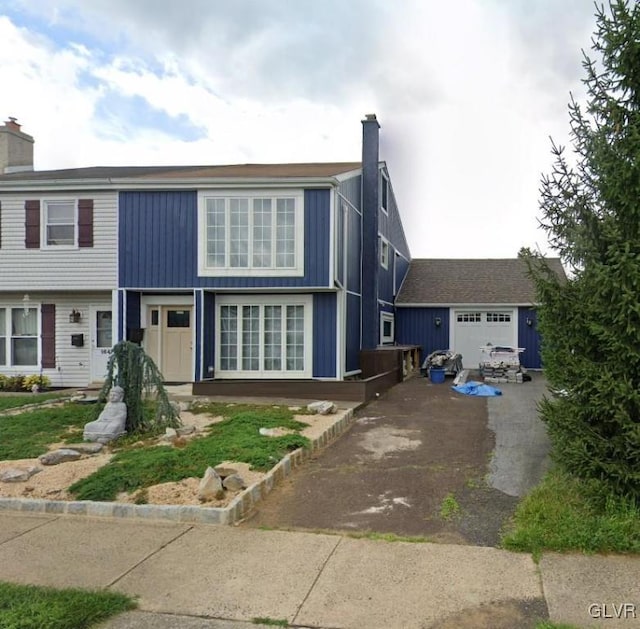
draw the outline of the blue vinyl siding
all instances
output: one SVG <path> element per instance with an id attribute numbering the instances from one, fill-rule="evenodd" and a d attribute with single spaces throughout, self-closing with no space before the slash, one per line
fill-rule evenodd
<path id="1" fill-rule="evenodd" d="M 396 341 L 400 344 L 421 345 L 421 362 L 429 354 L 437 350 L 449 350 L 449 308 L 396 308 L 395 325 Z M 438 328 L 435 324 L 436 317 L 440 317 L 441 323 Z"/>
<path id="2" fill-rule="evenodd" d="M 330 189 L 304 190 L 304 277 L 198 277 L 197 272 L 197 191 L 161 192 L 121 192 L 119 203 L 119 285 L 125 287 L 148 288 L 249 288 L 329 286 L 329 263 Z"/>
<path id="3" fill-rule="evenodd" d="M 346 347 L 345 368 L 347 372 L 354 371 L 360 369 L 360 339 L 361 332 L 360 328 L 361 318 L 361 300 L 359 296 L 351 294 L 346 294 L 346 320 L 345 324 L 346 338 Z"/>
<path id="4" fill-rule="evenodd" d="M 361 249 L 362 245 L 361 238 L 361 230 L 362 218 L 356 211 L 350 208 L 348 214 L 347 222 L 348 226 L 347 239 L 348 237 L 347 264 L 347 284 L 346 288 L 351 291 L 357 293 L 361 293 Z"/>
<path id="5" fill-rule="evenodd" d="M 526 349 L 520 355 L 520 360 L 522 365 L 527 368 L 534 369 L 540 369 L 542 366 L 540 352 L 540 336 L 537 330 L 537 313 L 534 309 L 526 307 L 520 307 L 518 310 L 518 346 Z M 532 326 L 528 326 L 526 322 L 528 317 L 532 322 Z"/>
<path id="6" fill-rule="evenodd" d="M 125 336 L 125 331 L 126 323 L 124 314 L 125 312 L 125 291 L 120 290 L 118 291 L 117 304 L 118 328 L 117 331 L 117 342 L 124 340 Z"/>
<path id="7" fill-rule="evenodd" d="M 361 193 L 362 179 L 361 175 L 357 175 L 340 183 L 338 190 L 340 194 L 348 200 L 351 205 L 360 210 L 361 206 Z"/>
<path id="8" fill-rule="evenodd" d="M 195 338 L 196 340 L 194 349 L 195 371 L 195 380 L 197 381 L 202 379 L 202 340 L 201 336 L 203 309 L 203 295 L 201 291 L 196 291 L 194 295 L 194 314 Z"/>
<path id="9" fill-rule="evenodd" d="M 215 364 L 215 294 L 205 291 L 203 295 L 203 317 L 204 325 L 202 343 L 202 361 L 203 368 L 202 378 L 213 378 L 213 371 L 209 371 L 209 367 L 214 368 Z"/>
<path id="10" fill-rule="evenodd" d="M 409 262 L 404 258 L 396 254 L 395 259 L 395 294 L 397 295 L 408 271 L 409 267 Z"/>
<path id="11" fill-rule="evenodd" d="M 379 226 L 380 232 L 393 244 L 394 248 L 407 258 L 411 258 L 400 215 L 391 185 L 391 181 L 389 177 L 389 185 L 388 206 L 386 215 L 380 209 L 379 216 L 380 221 Z"/>
<path id="12" fill-rule="evenodd" d="M 141 322 L 141 315 L 140 311 L 141 297 L 140 293 L 135 291 L 126 291 L 126 329 L 136 328 L 140 328 Z"/>
<path id="13" fill-rule="evenodd" d="M 346 216 L 349 211 L 348 206 L 338 197 L 335 210 L 336 214 L 335 221 L 335 235 L 334 239 L 335 243 L 335 279 L 339 282 L 340 286 L 344 286 L 345 278 L 345 222 Z"/>
<path id="14" fill-rule="evenodd" d="M 378 299 L 386 302 L 393 303 L 394 299 L 393 289 L 394 265 L 395 252 L 392 245 L 389 243 L 389 255 L 388 268 L 386 269 L 380 264 L 378 279 Z"/>
<path id="15" fill-rule="evenodd" d="M 332 378 L 336 376 L 336 347 L 337 299 L 335 293 L 318 293 L 313 295 L 313 359 L 312 376 L 318 378 Z"/>

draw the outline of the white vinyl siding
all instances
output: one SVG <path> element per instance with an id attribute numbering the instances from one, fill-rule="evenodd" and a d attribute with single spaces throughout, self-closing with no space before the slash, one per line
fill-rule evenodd
<path id="1" fill-rule="evenodd" d="M 20 300 L 25 292 L 31 293 L 36 290 L 110 290 L 117 287 L 117 192 L 54 193 L 40 192 L 36 193 L 0 193 L 2 212 L 0 270 L 3 291 L 16 291 L 20 293 Z M 45 246 L 45 239 L 41 236 L 41 249 L 25 249 L 25 200 L 41 199 L 41 231 L 45 229 L 44 221 L 42 216 L 44 201 L 69 200 L 70 196 L 81 198 L 90 198 L 94 200 L 93 219 L 93 247 L 70 249 L 64 246 Z"/>
<path id="2" fill-rule="evenodd" d="M 101 311 L 110 311 L 112 307 L 111 292 L 74 294 L 70 293 L 55 293 L 35 292 L 29 294 L 29 308 L 34 309 L 37 314 L 36 340 L 38 356 L 36 365 L 0 365 L 0 374 L 11 375 L 28 375 L 40 373 L 41 340 L 41 324 L 40 310 L 41 304 L 55 304 L 56 367 L 42 369 L 42 374 L 47 376 L 54 387 L 86 387 L 91 381 L 91 326 L 93 322 L 90 313 L 91 305 Z M 10 308 L 15 308 L 21 317 L 23 312 L 22 300 L 24 293 L 0 294 L 0 309 L 7 309 L 7 318 Z M 71 337 L 75 334 L 84 334 L 84 347 L 75 347 L 71 346 Z M 70 323 L 69 316 L 74 309 L 80 312 L 81 316 L 79 323 Z M 6 337 L 7 357 L 12 337 Z M 23 335 L 14 335 L 14 339 Z M 23 327 L 20 331 L 27 330 Z M 0 325 L 2 316 L 0 313 Z"/>
<path id="3" fill-rule="evenodd" d="M 228 295 L 217 298 L 216 337 L 216 378 L 310 378 L 312 369 L 312 300 L 310 296 L 234 296 Z"/>
<path id="4" fill-rule="evenodd" d="M 304 272 L 304 197 L 301 191 L 267 191 L 199 192 L 199 235 L 200 233 L 198 258 L 199 274 L 205 276 L 302 276 Z"/>

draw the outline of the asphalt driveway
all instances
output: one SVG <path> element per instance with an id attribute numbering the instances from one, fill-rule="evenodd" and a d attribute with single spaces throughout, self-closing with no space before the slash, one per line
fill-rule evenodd
<path id="1" fill-rule="evenodd" d="M 536 414 L 535 405 L 545 390 L 545 378 L 535 373 L 532 383 L 500 385 L 504 395 L 498 398 L 478 398 L 461 395 L 451 390 L 451 379 L 442 384 L 432 384 L 427 378 L 415 377 L 394 387 L 380 398 L 356 412 L 356 418 L 349 431 L 336 442 L 316 455 L 275 489 L 243 526 L 336 531 L 394 533 L 398 535 L 425 536 L 435 541 L 491 546 L 498 544 L 501 529 L 512 514 L 520 496 L 537 483 L 546 468 L 548 447 L 546 433 Z"/>

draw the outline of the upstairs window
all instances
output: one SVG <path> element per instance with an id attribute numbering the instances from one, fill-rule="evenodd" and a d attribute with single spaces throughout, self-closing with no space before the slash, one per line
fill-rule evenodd
<path id="1" fill-rule="evenodd" d="M 380 265 L 385 269 L 389 268 L 389 255 L 390 250 L 388 241 L 381 237 L 380 240 Z"/>
<path id="2" fill-rule="evenodd" d="M 45 201 L 44 206 L 44 241 L 47 247 L 52 246 L 70 246 L 72 247 L 76 245 L 76 226 L 77 222 L 75 201 Z"/>
<path id="3" fill-rule="evenodd" d="M 201 275 L 276 275 L 287 276 L 303 275 L 303 197 L 298 194 L 240 194 L 218 195 L 201 193 L 200 200 L 201 235 L 199 260 Z"/>
<path id="4" fill-rule="evenodd" d="M 389 181 L 385 174 L 381 174 L 381 186 L 380 201 L 381 209 L 386 213 L 388 213 L 389 204 Z"/>

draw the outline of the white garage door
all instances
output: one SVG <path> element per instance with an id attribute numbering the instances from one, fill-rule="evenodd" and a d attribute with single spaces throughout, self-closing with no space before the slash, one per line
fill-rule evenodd
<path id="1" fill-rule="evenodd" d="M 517 346 L 517 339 L 516 314 L 514 310 L 498 310 L 454 311 L 453 320 L 451 346 L 454 351 L 462 355 L 463 367 L 477 369 L 480 361 L 481 355 L 480 347 L 490 343 L 495 346 Z"/>

